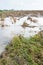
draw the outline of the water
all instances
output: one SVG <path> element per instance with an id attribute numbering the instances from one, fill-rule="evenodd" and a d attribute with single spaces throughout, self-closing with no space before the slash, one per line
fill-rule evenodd
<path id="1" fill-rule="evenodd" d="M 19 20 L 16 20 L 16 23 L 14 23 L 14 21 L 10 19 L 10 17 L 5 18 L 4 23 L 5 26 L 3 27 L 0 26 L 0 54 L 4 51 L 6 46 L 11 40 L 14 36 L 19 35 L 23 35 L 24 37 L 28 37 L 32 36 L 36 34 L 40 31 L 43 30 L 43 17 L 41 17 L 37 18 L 38 22 L 36 23 L 32 22 L 29 20 L 27 20 L 27 18 L 28 16 L 24 17 Z M 36 26 L 34 28 L 30 27 L 26 27 L 24 28 L 20 26 L 22 25 L 24 21 L 30 25 L 31 26 Z M 12 23 L 13 21 L 13 25 Z M 34 19 L 34 18 L 33 17 L 33 19 Z M 2 22 L 2 21 L 1 20 L 1 22 Z M 7 26 L 6 27 L 6 25 L 7 25 Z"/>

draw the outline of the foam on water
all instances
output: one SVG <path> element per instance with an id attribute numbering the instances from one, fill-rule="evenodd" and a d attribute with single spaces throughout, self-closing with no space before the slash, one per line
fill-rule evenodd
<path id="1" fill-rule="evenodd" d="M 36 17 L 32 18 L 35 19 L 37 19 L 39 21 L 35 23 L 30 21 L 31 20 L 27 20 L 28 16 L 26 16 L 20 19 L 21 20 L 16 20 L 16 22 L 15 24 L 13 20 L 10 19 L 10 17 L 5 18 L 4 23 L 5 26 L 3 27 L 0 26 L 0 54 L 4 51 L 5 47 L 11 40 L 15 35 L 23 35 L 24 37 L 28 37 L 32 36 L 36 34 L 40 31 L 43 30 L 43 17 L 34 18 Z M 20 26 L 25 22 L 29 24 L 29 26 L 36 26 L 34 28 L 30 27 L 26 27 L 24 28 Z M 13 21 L 14 24 L 12 24 L 12 21 Z M 1 22 L 0 21 L 0 23 L 1 23 Z M 7 25 L 9 26 L 6 26 Z"/>

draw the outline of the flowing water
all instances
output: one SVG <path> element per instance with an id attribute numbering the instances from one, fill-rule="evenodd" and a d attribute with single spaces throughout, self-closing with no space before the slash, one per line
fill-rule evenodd
<path id="1" fill-rule="evenodd" d="M 5 18 L 4 23 L 4 27 L 1 27 L 1 23 L 0 26 L 0 54 L 4 51 L 6 46 L 11 40 L 15 35 L 23 35 L 25 37 L 30 37 L 36 34 L 40 31 L 43 30 L 43 17 L 39 17 L 35 18 L 37 17 L 32 17 L 33 19 L 37 19 L 38 22 L 35 23 L 30 21 L 31 20 L 27 20 L 27 17 L 29 16 L 25 16 L 25 17 L 19 19 L 21 20 L 16 20 L 16 23 L 14 23 L 14 21 L 10 19 L 10 17 Z M 23 28 L 21 25 L 23 25 L 24 21 L 25 22 L 30 26 L 28 27 Z M 1 20 L 0 22 L 2 22 Z M 12 23 L 13 21 L 13 25 Z M 33 27 L 34 26 L 36 27 Z"/>

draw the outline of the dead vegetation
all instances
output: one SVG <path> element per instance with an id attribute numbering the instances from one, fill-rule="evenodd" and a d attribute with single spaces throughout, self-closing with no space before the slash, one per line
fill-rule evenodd
<path id="1" fill-rule="evenodd" d="M 43 15 L 43 11 L 23 11 L 25 10 L 21 11 L 23 10 L 19 11 L 9 10 L 4 10 L 0 11 L 0 18 L 2 14 L 3 16 L 4 14 L 4 17 L 14 16 L 12 17 L 16 16 L 20 17 L 21 16 L 25 16 L 29 14 L 33 14 L 30 16 L 35 16 L 36 18 L 38 14 Z"/>
<path id="2" fill-rule="evenodd" d="M 29 27 L 29 23 L 28 25 L 25 21 L 21 26 L 24 28 L 27 27 Z"/>
<path id="3" fill-rule="evenodd" d="M 29 27 L 30 28 L 34 28 L 38 26 L 31 26 L 27 23 L 25 22 L 21 25 L 23 28 Z"/>
<path id="4" fill-rule="evenodd" d="M 38 21 L 37 19 L 30 18 L 31 21 L 35 23 L 39 22 Z"/>
<path id="5" fill-rule="evenodd" d="M 12 17 L 14 21 L 15 24 L 17 19 L 16 17 Z"/>
<path id="6" fill-rule="evenodd" d="M 38 22 L 37 19 L 33 19 L 32 17 L 28 17 L 27 20 L 31 20 L 30 21 L 35 23 Z"/>
<path id="7" fill-rule="evenodd" d="M 4 27 L 4 21 L 1 21 L 1 27 Z"/>
<path id="8" fill-rule="evenodd" d="M 0 21 L 4 21 L 4 17 L 3 19 L 2 17 Z"/>
<path id="9" fill-rule="evenodd" d="M 43 37 L 43 29 L 40 33 L 39 31 L 40 36 Z"/>
<path id="10" fill-rule="evenodd" d="M 34 28 L 38 26 L 36 26 L 29 26 L 27 27 Z"/>

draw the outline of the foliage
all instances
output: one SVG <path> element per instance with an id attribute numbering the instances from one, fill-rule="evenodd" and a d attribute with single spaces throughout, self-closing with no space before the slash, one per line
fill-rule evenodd
<path id="1" fill-rule="evenodd" d="M 35 36 L 30 38 L 29 40 L 29 38 L 25 38 L 21 36 L 17 36 L 13 38 L 13 40 L 9 43 L 11 44 L 7 45 L 6 50 L 2 55 L 2 57 L 0 57 L 0 65 L 43 65 L 43 36 L 42 38 L 40 34 L 36 35 Z"/>

